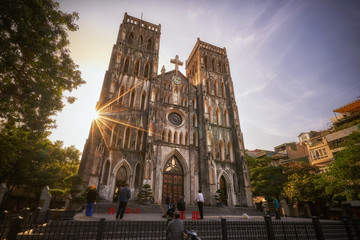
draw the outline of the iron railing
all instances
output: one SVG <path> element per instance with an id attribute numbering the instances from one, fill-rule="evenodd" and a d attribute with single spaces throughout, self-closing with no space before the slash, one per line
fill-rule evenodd
<path id="1" fill-rule="evenodd" d="M 293 222 L 277 220 L 272 220 L 270 216 L 265 216 L 264 221 L 255 220 L 228 221 L 225 219 L 210 221 L 184 221 L 185 228 L 195 230 L 198 235 L 201 239 L 218 240 L 234 240 L 242 239 L 253 240 L 257 239 L 282 240 L 302 239 L 311 240 L 325 240 L 332 239 L 336 240 L 349 239 L 360 239 L 359 226 L 359 222 L 346 220 L 342 221 L 320 221 L 317 217 L 313 217 L 312 221 L 297 221 Z M 9 221 L 3 221 L 0 223 L 1 229 L 0 239 L 17 240 L 27 239 L 56 240 L 74 239 L 79 240 L 91 240 L 130 239 L 166 239 L 166 221 L 105 221 L 105 218 L 98 221 L 72 221 L 67 220 L 31 221 L 21 217 L 15 217 Z"/>

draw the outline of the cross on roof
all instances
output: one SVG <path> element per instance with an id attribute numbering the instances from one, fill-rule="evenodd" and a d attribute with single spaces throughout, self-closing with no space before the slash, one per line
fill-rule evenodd
<path id="1" fill-rule="evenodd" d="M 183 64 L 184 63 L 179 60 L 179 56 L 177 55 L 176 54 L 175 59 L 171 59 L 170 62 L 171 63 L 175 64 L 176 76 L 178 73 L 178 68 L 179 64 L 181 67 Z"/>

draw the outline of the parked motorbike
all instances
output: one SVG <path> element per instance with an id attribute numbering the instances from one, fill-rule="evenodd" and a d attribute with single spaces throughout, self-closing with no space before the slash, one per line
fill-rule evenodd
<path id="1" fill-rule="evenodd" d="M 199 238 L 194 230 L 190 230 L 186 229 L 184 231 L 184 239 L 189 240 L 201 240 L 200 237 Z"/>

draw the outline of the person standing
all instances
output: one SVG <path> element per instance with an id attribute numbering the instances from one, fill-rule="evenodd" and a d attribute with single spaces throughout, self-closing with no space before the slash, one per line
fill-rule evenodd
<path id="1" fill-rule="evenodd" d="M 198 207 L 200 215 L 200 219 L 203 219 L 203 211 L 204 197 L 201 190 L 198 190 L 198 194 L 196 200 Z"/>
<path id="2" fill-rule="evenodd" d="M 275 210 L 276 219 L 281 219 L 280 216 L 280 211 L 279 213 L 280 208 L 278 199 L 274 196 L 273 197 L 273 202 Z"/>
<path id="3" fill-rule="evenodd" d="M 177 202 L 177 209 L 180 211 L 185 211 L 185 205 L 186 205 L 184 200 L 182 196 L 181 196 L 179 200 Z"/>
<path id="4" fill-rule="evenodd" d="M 117 221 L 119 218 L 120 220 L 122 219 L 125 212 L 128 201 L 131 197 L 131 192 L 129 188 L 128 189 L 129 184 L 127 182 L 124 187 L 119 191 L 119 195 L 118 200 L 120 203 L 119 202 L 119 207 L 116 216 Z M 119 217 L 120 215 L 120 219 Z"/>
<path id="5" fill-rule="evenodd" d="M 175 211 L 173 215 L 174 219 L 168 225 L 166 231 L 166 239 L 171 240 L 183 240 L 184 225 L 183 221 L 179 219 L 180 217 L 180 213 L 177 211 Z"/>
<path id="6" fill-rule="evenodd" d="M 91 189 L 87 194 L 87 201 L 86 212 L 86 216 L 91 217 L 92 217 L 94 208 L 94 204 L 96 203 L 96 196 L 97 196 L 95 188 L 96 188 L 94 184 L 93 186 L 92 184 Z"/>
<path id="7" fill-rule="evenodd" d="M 167 195 L 166 202 L 167 206 L 168 204 L 168 209 L 171 209 L 172 205 L 172 197 L 169 195 Z"/>

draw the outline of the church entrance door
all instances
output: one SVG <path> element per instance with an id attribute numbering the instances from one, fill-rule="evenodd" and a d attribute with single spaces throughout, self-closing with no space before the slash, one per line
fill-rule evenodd
<path id="1" fill-rule="evenodd" d="M 125 182 L 126 183 L 128 179 L 127 178 L 127 172 L 125 166 L 121 166 L 123 167 L 120 167 L 116 175 L 115 184 L 113 201 L 117 201 L 118 198 L 118 194 L 121 188 L 125 186 Z"/>
<path id="2" fill-rule="evenodd" d="M 226 181 L 224 176 L 221 176 L 220 181 L 220 189 L 223 190 L 223 191 L 225 195 L 226 196 L 227 196 L 227 192 Z M 227 204 L 227 200 L 224 199 L 223 202 L 226 206 Z"/>
<path id="3" fill-rule="evenodd" d="M 178 201 L 183 194 L 184 179 L 183 170 L 181 165 L 177 158 L 173 155 L 168 161 L 165 166 L 164 171 L 163 179 L 162 198 L 162 202 L 165 203 L 168 195 L 171 196 L 174 201 Z"/>

